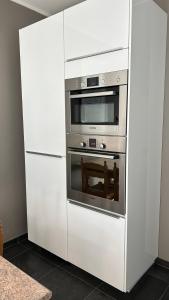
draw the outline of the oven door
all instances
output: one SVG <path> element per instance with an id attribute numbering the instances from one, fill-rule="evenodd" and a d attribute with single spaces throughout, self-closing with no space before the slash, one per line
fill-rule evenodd
<path id="1" fill-rule="evenodd" d="M 68 149 L 67 177 L 68 199 L 76 202 L 83 206 L 87 206 L 91 208 L 99 210 L 106 213 L 115 214 L 125 215 L 125 154 L 102 153 L 95 151 L 89 152 L 85 152 Z"/>
<path id="2" fill-rule="evenodd" d="M 126 124 L 127 90 L 127 85 L 122 85 L 120 86 L 109 87 L 81 90 L 75 91 L 71 91 L 66 93 L 67 115 L 68 124 L 67 129 L 67 133 L 94 134 L 112 135 L 119 136 L 126 136 Z"/>

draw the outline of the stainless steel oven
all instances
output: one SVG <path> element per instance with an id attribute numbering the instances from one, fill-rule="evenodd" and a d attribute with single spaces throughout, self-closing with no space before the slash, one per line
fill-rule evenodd
<path id="1" fill-rule="evenodd" d="M 126 162 L 125 147 L 125 138 L 115 137 L 94 136 L 68 135 L 67 140 L 68 145 L 67 152 L 67 183 L 68 199 L 80 205 L 86 206 L 106 213 L 112 214 L 125 215 L 125 166 Z M 86 148 L 81 148 L 80 141 L 86 144 Z M 113 145 L 115 150 L 113 152 Z"/>
<path id="2" fill-rule="evenodd" d="M 66 107 L 67 133 L 94 134 L 122 136 L 126 136 L 127 100 L 127 93 L 128 73 L 127 69 L 122 71 L 107 73 L 79 78 L 68 79 L 65 83 L 66 91 Z"/>

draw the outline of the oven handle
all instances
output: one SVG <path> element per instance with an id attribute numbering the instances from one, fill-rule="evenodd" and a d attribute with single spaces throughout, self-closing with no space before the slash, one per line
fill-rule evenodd
<path id="1" fill-rule="evenodd" d="M 107 96 L 113 95 L 114 96 L 118 94 L 114 91 L 108 91 L 106 92 L 90 93 L 86 94 L 82 94 L 70 95 L 70 99 L 85 98 L 92 97 Z"/>
<path id="2" fill-rule="evenodd" d="M 68 154 L 73 154 L 83 156 L 91 157 L 102 158 L 115 160 L 116 158 L 116 160 L 120 158 L 119 157 L 114 155 L 106 155 L 100 154 L 88 153 L 82 152 L 72 151 L 68 151 Z"/>

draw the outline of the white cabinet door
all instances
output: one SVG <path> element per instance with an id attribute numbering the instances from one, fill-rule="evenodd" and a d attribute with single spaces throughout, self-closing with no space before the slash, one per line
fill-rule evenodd
<path id="1" fill-rule="evenodd" d="M 66 60 L 74 59 L 74 58 L 92 55 L 103 52 L 108 51 L 112 51 L 121 48 L 128 48 L 129 30 L 129 0 L 87 0 L 80 4 L 68 9 L 64 13 L 64 20 L 65 42 L 65 52 Z"/>
<path id="2" fill-rule="evenodd" d="M 124 265 L 125 255 L 124 251 L 125 247 L 125 219 L 118 219 L 84 208 L 83 208 L 70 203 L 68 205 L 68 260 L 72 263 L 119 289 L 124 290 Z"/>
<path id="3" fill-rule="evenodd" d="M 63 33 L 63 12 L 20 30 L 20 45 L 21 67 L 23 106 L 23 111 L 25 138 L 25 146 L 26 150 L 52 154 L 65 155 L 65 101 L 64 78 L 64 56 Z"/>
<path id="4" fill-rule="evenodd" d="M 30 154 L 26 154 L 26 177 L 27 199 L 28 236 L 30 240 L 54 254 L 66 259 L 67 257 L 67 222 L 66 199 L 66 158 L 60 158 L 47 156 Z"/>

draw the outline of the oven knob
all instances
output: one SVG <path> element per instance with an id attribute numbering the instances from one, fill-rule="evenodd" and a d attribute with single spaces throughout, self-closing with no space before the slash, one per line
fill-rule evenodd
<path id="1" fill-rule="evenodd" d="M 81 142 L 80 145 L 82 147 L 86 147 L 86 143 L 85 142 Z"/>
<path id="2" fill-rule="evenodd" d="M 106 147 L 107 146 L 103 143 L 100 144 L 100 149 L 105 149 Z"/>

